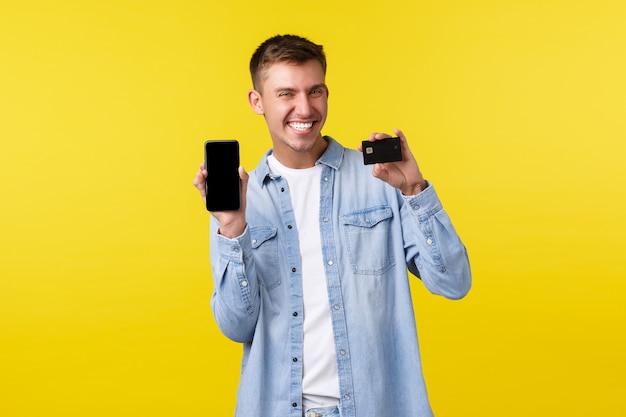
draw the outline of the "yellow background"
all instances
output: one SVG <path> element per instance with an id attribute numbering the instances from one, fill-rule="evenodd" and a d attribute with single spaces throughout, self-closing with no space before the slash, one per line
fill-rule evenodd
<path id="1" fill-rule="evenodd" d="M 468 298 L 456 303 L 430 295 L 416 279 L 414 297 L 427 383 L 437 416 L 626 416 L 625 255 L 626 213 L 626 6 L 622 0 L 432 1 L 165 1 L 28 1 L 0 4 L 0 416 L 101 416 L 132 417 L 232 415 L 242 347 L 222 337 L 213 322 L 208 301 L 212 288 L 208 258 L 208 215 L 191 183 L 206 139 L 239 138 L 245 167 L 252 170 L 270 143 L 263 121 L 247 105 L 248 59 L 261 40 L 278 33 L 299 33 L 325 46 L 329 60 L 330 114 L 324 131 L 353 148 L 371 132 L 403 128 L 424 172 L 437 189 L 469 251 L 475 284 Z"/>

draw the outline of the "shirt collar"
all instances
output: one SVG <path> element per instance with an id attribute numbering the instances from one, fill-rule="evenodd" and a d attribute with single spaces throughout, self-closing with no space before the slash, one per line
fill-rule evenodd
<path id="1" fill-rule="evenodd" d="M 327 148 L 316 163 L 316 164 L 324 164 L 335 170 L 339 169 L 344 154 L 345 148 L 330 136 L 324 136 L 323 138 L 329 143 Z M 265 184 L 266 180 L 273 179 L 269 167 L 267 160 L 267 157 L 272 154 L 273 149 L 269 149 L 263 156 L 257 168 L 258 174 L 257 178 L 261 187 Z"/>

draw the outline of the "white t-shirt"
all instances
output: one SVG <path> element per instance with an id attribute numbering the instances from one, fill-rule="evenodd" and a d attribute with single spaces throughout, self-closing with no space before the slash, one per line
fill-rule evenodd
<path id="1" fill-rule="evenodd" d="M 322 166 L 303 169 L 292 169 L 284 166 L 271 154 L 268 161 L 271 172 L 283 177 L 288 182 L 298 232 L 302 266 L 304 317 L 303 376 L 303 409 L 339 405 L 340 394 L 335 350 L 327 286 L 323 263 L 319 218 L 320 204 L 320 186 Z"/>

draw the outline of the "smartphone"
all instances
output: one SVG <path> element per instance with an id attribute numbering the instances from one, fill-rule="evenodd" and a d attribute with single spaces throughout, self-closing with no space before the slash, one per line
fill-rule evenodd
<path id="1" fill-rule="evenodd" d="M 365 165 L 380 163 L 401 161 L 402 159 L 401 145 L 399 137 L 394 137 L 373 141 L 362 141 L 362 152 Z"/>
<path id="2" fill-rule="evenodd" d="M 238 210 L 240 206 L 241 185 L 238 170 L 240 164 L 239 151 L 239 143 L 235 140 L 209 140 L 204 143 L 205 163 L 205 167 L 208 172 L 206 180 L 206 209 L 209 211 L 227 211 Z"/>

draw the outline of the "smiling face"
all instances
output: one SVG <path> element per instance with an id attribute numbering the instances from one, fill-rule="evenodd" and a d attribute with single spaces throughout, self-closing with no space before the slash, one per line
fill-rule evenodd
<path id="1" fill-rule="evenodd" d="M 305 168 L 313 166 L 327 147 L 327 143 L 322 137 L 321 131 L 327 117 L 328 89 L 325 83 L 325 75 L 321 64 L 313 59 L 300 64 L 284 62 L 276 62 L 264 70 L 258 90 L 250 90 L 248 97 L 251 106 L 256 113 L 264 116 L 272 139 L 275 157 L 284 165 L 291 168 Z"/>

